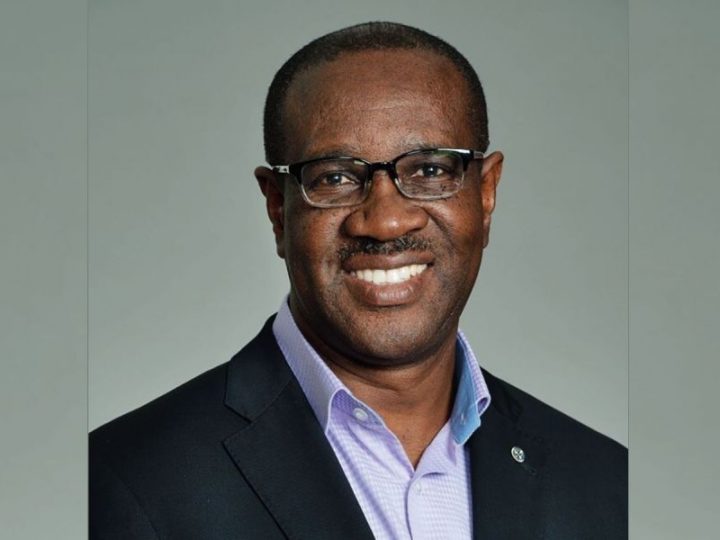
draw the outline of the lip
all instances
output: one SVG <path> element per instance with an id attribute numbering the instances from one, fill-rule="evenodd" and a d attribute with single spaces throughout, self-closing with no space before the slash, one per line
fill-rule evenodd
<path id="1" fill-rule="evenodd" d="M 353 297 L 361 303 L 372 308 L 382 308 L 406 306 L 419 301 L 433 270 L 432 266 L 433 258 L 431 254 L 409 253 L 404 253 L 388 256 L 382 256 L 361 254 L 354 256 L 343 265 L 344 277 L 348 289 Z M 428 266 L 424 271 L 400 283 L 375 284 L 361 279 L 349 272 L 366 269 L 381 269 L 386 270 L 403 267 L 412 264 L 423 264 Z"/>
<path id="2" fill-rule="evenodd" d="M 368 269 L 380 269 L 387 270 L 415 264 L 432 266 L 434 259 L 431 253 L 421 252 L 407 252 L 390 255 L 380 255 L 358 254 L 351 257 L 342 265 L 342 269 L 347 273 L 359 270 Z"/>

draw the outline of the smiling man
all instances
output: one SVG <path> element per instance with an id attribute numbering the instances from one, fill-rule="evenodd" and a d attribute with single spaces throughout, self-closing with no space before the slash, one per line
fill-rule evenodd
<path id="1" fill-rule="evenodd" d="M 480 369 L 469 344 L 458 328 L 459 318 L 472 289 L 488 239 L 503 160 L 501 152 L 488 153 L 487 107 L 477 75 L 464 57 L 445 42 L 420 30 L 392 23 L 371 23 L 347 28 L 319 38 L 296 53 L 278 72 L 268 92 L 265 116 L 266 166 L 255 169 L 271 223 L 278 255 L 286 262 L 291 293 L 260 334 L 231 360 L 153 402 L 96 430 L 91 436 L 90 537 L 95 538 L 490 539 L 618 539 L 627 537 L 627 456 L 626 449 Z"/>

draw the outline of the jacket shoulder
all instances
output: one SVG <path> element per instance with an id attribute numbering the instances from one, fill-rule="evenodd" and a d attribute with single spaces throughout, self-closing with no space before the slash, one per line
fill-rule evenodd
<path id="1" fill-rule="evenodd" d="M 97 428 L 90 433 L 90 452 L 98 451 L 111 454 L 119 454 L 125 445 L 136 455 L 139 447 L 172 441 L 196 431 L 207 432 L 230 421 L 237 425 L 237 415 L 228 411 L 224 405 L 224 397 L 228 363 L 224 363 L 201 374 L 148 403 Z"/>
<path id="2" fill-rule="evenodd" d="M 512 385 L 484 371 L 491 396 L 491 406 L 501 415 L 511 418 L 518 430 L 534 438 L 545 451 L 546 457 L 543 464 L 542 473 L 545 495 L 542 505 L 548 516 L 563 516 L 549 521 L 547 533 L 551 538 L 627 538 L 628 470 L 628 452 L 626 447 Z"/>
<path id="3" fill-rule="evenodd" d="M 626 460 L 627 448 L 609 437 L 578 421 L 566 414 L 513 385 L 483 370 L 483 374 L 487 382 L 491 394 L 492 406 L 496 406 L 502 414 L 510 416 L 522 426 L 529 430 L 542 433 L 542 437 L 555 447 L 571 440 L 575 446 L 588 446 L 594 448 L 596 452 L 604 452 Z"/>
<path id="4" fill-rule="evenodd" d="M 238 470 L 226 449 L 225 442 L 249 425 L 249 419 L 228 404 L 228 380 L 233 365 L 262 363 L 266 352 L 253 348 L 248 354 L 247 346 L 230 361 L 211 369 L 152 401 L 94 430 L 89 437 L 89 523 L 92 538 L 136 538 L 146 540 L 161 538 L 239 538 L 253 537 L 276 538 L 279 532 L 271 517 Z M 242 386 L 245 390 L 257 392 L 247 376 Z M 244 376 L 236 368 L 234 378 Z M 263 531 L 254 536 L 248 531 Z"/>

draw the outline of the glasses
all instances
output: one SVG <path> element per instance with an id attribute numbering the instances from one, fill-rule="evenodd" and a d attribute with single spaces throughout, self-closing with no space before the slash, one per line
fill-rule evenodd
<path id="1" fill-rule="evenodd" d="M 382 170 L 386 171 L 402 195 L 410 199 L 427 200 L 444 199 L 456 194 L 461 188 L 469 163 L 474 160 L 482 160 L 484 156 L 482 152 L 469 149 L 437 148 L 415 150 L 402 154 L 391 161 L 372 163 L 355 157 L 339 157 L 319 158 L 286 165 L 277 165 L 272 167 L 274 172 L 292 175 L 299 183 L 303 197 L 308 204 L 315 207 L 324 208 L 350 206 L 362 203 L 367 199 L 375 172 Z"/>

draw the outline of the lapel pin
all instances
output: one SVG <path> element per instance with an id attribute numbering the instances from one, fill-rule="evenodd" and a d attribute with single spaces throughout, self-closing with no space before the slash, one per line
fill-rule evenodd
<path id="1" fill-rule="evenodd" d="M 511 450 L 511 454 L 514 460 L 519 463 L 523 463 L 524 462 L 526 457 L 523 449 L 517 446 L 513 446 Z"/>

